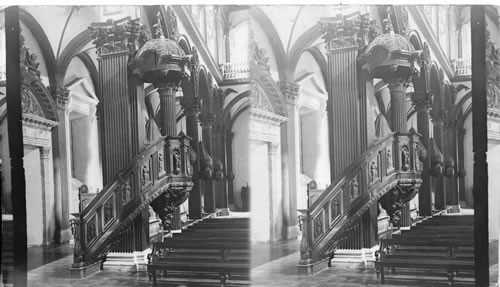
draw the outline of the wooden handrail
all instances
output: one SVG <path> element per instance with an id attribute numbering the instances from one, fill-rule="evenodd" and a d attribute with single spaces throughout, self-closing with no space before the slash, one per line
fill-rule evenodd
<path id="1" fill-rule="evenodd" d="M 306 210 L 302 211 L 303 229 L 303 234 L 301 246 L 301 259 L 298 265 L 306 265 L 320 260 L 332 254 L 338 241 L 347 235 L 349 230 L 359 219 L 364 212 L 388 191 L 398 186 L 409 191 L 406 196 L 413 197 L 421 182 L 420 175 L 421 170 L 419 162 L 419 135 L 414 132 L 405 133 L 395 132 L 381 140 L 365 152 L 342 173 Z"/>
<path id="2" fill-rule="evenodd" d="M 105 186 L 80 213 L 74 214 L 76 218 L 73 224 L 75 228 L 75 236 L 74 267 L 80 267 L 94 263 L 104 256 L 122 231 L 131 224 L 135 217 L 155 199 L 164 192 L 169 192 L 175 197 L 189 192 L 192 187 L 192 169 L 190 165 L 190 156 L 191 150 L 189 145 L 190 139 L 184 135 L 159 138 L 138 155 Z"/>

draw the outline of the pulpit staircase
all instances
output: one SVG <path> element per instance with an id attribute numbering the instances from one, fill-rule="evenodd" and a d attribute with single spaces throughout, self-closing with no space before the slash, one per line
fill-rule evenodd
<path id="1" fill-rule="evenodd" d="M 149 146 L 133 159 L 127 167 L 121 170 L 110 183 L 106 185 L 102 191 L 97 194 L 80 194 L 80 213 L 72 214 L 76 217 L 72 224 L 75 234 L 75 244 L 73 269 L 81 269 L 102 262 L 114 243 L 118 241 L 137 216 L 157 198 L 162 195 L 166 204 L 165 210 L 172 210 L 187 198 L 192 187 L 192 169 L 190 161 L 191 150 L 189 145 L 190 139 L 181 133 L 179 136 L 173 136 L 163 137 L 153 142 Z"/>
<path id="2" fill-rule="evenodd" d="M 385 277 L 389 276 L 391 284 L 406 285 L 417 278 L 424 286 L 452 286 L 457 283 L 461 286 L 474 286 L 474 220 L 473 215 L 442 215 L 429 218 L 415 225 L 409 230 L 403 230 L 398 234 L 394 234 L 392 238 L 382 239 L 376 262 L 377 276 L 384 285 Z"/>
<path id="3" fill-rule="evenodd" d="M 167 237 L 160 243 L 154 243 L 152 252 L 149 258 L 148 271 L 154 285 L 158 284 L 156 278 L 161 277 L 163 281 L 173 284 L 183 284 L 189 286 L 249 286 L 251 253 L 250 248 L 250 218 L 207 218 L 186 228 L 180 233 L 174 233 L 172 237 Z"/>
<path id="4" fill-rule="evenodd" d="M 334 256 L 335 250 L 340 246 L 347 244 L 354 238 L 363 237 L 360 225 L 366 211 L 375 204 L 385 195 L 384 201 L 391 203 L 384 207 L 391 217 L 395 217 L 401 207 L 415 196 L 421 183 L 421 166 L 419 160 L 419 135 L 413 130 L 408 133 L 395 132 L 380 140 L 366 151 L 354 162 L 326 189 L 318 195 L 309 194 L 308 199 L 308 209 L 300 210 L 302 223 L 302 238 L 300 250 L 300 260 L 298 266 L 298 272 L 304 274 L 314 273 L 317 265 L 322 265 Z"/>

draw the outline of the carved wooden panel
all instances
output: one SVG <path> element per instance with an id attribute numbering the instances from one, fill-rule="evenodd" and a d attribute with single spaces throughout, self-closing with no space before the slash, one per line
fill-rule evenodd
<path id="1" fill-rule="evenodd" d="M 341 195 L 340 193 L 330 201 L 330 224 L 331 224 L 342 214 Z"/>
<path id="2" fill-rule="evenodd" d="M 104 227 L 114 219 L 115 215 L 115 211 L 114 196 L 111 197 L 111 198 L 107 200 L 103 207 L 103 217 L 102 215 L 103 221 L 103 225 Z"/>
<path id="3" fill-rule="evenodd" d="M 152 179 L 152 165 L 151 156 L 150 159 L 142 164 L 141 169 L 140 176 L 141 174 L 141 181 L 142 187 L 144 187 L 151 183 Z"/>
<path id="4" fill-rule="evenodd" d="M 392 145 L 386 148 L 386 174 L 388 174 L 392 171 L 394 170 L 393 155 L 393 150 Z"/>
<path id="5" fill-rule="evenodd" d="M 172 150 L 172 173 L 175 175 L 180 175 L 182 172 L 182 160 L 181 151 L 179 147 L 177 147 Z"/>
<path id="6" fill-rule="evenodd" d="M 96 238 L 97 234 L 97 216 L 95 213 L 87 223 L 86 226 L 86 239 L 87 243 L 89 243 Z"/>
<path id="7" fill-rule="evenodd" d="M 159 177 L 161 177 L 165 172 L 165 164 L 164 153 L 163 149 L 160 149 L 158 152 L 158 169 Z"/>
<path id="8" fill-rule="evenodd" d="M 410 168 L 410 149 L 408 144 L 406 143 L 401 145 L 401 151 L 400 149 L 401 157 L 401 169 L 404 171 L 408 171 Z"/>
<path id="9" fill-rule="evenodd" d="M 314 218 L 313 223 L 313 238 L 315 239 L 322 235 L 324 231 L 324 210 L 323 210 Z"/>
<path id="10" fill-rule="evenodd" d="M 378 155 L 375 157 L 369 162 L 368 167 L 369 181 L 370 185 L 374 184 L 375 183 L 380 179 L 379 160 L 379 155 Z"/>
<path id="11" fill-rule="evenodd" d="M 349 195 L 350 200 L 353 200 L 357 198 L 360 194 L 360 190 L 358 176 L 357 174 L 352 180 L 348 183 Z"/>
<path id="12" fill-rule="evenodd" d="M 124 205 L 128 203 L 132 198 L 132 189 L 129 182 L 131 181 L 127 180 L 120 186 L 121 192 L 122 205 Z"/>

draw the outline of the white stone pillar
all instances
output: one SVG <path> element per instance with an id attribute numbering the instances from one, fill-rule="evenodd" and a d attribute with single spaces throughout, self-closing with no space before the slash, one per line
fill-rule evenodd
<path id="1" fill-rule="evenodd" d="M 69 90 L 63 88 L 59 88 L 53 93 L 56 101 L 59 124 L 56 130 L 56 142 L 53 146 L 57 146 L 57 154 L 53 154 L 57 160 L 57 164 L 55 168 L 56 178 L 59 183 L 55 189 L 55 199 L 56 221 L 59 222 L 60 230 L 60 241 L 63 242 L 69 241 L 71 237 L 71 233 L 69 225 L 70 214 L 69 211 L 72 204 L 71 199 L 71 183 L 72 179 L 71 158 L 71 129 L 69 115 L 71 110 L 69 109 L 71 98 Z"/>
<path id="2" fill-rule="evenodd" d="M 277 241 L 281 239 L 282 222 L 283 222 L 282 213 L 282 198 L 281 183 L 281 159 L 279 153 L 279 144 L 274 142 L 268 142 L 268 152 L 269 186 L 269 203 L 270 225 L 270 241 L 272 242 Z"/>
<path id="3" fill-rule="evenodd" d="M 42 221 L 44 226 L 43 227 L 43 245 L 50 245 L 54 243 L 54 235 L 56 220 L 55 214 L 54 203 L 54 191 L 52 155 L 51 148 L 43 146 L 39 148 L 40 152 L 40 162 L 42 190 L 41 191 L 42 195 L 43 217 Z"/>
<path id="4" fill-rule="evenodd" d="M 288 183 L 289 191 L 283 190 L 284 201 L 288 202 L 287 211 L 285 208 L 285 213 L 288 217 L 288 238 L 296 238 L 299 232 L 297 220 L 297 206 L 300 206 L 297 201 L 300 197 L 300 180 L 301 176 L 300 167 L 300 124 L 298 98 L 299 96 L 299 85 L 288 82 L 282 84 L 282 90 L 285 95 L 287 102 L 287 109 L 288 117 L 286 125 L 288 156 L 288 177 L 289 181 Z"/>

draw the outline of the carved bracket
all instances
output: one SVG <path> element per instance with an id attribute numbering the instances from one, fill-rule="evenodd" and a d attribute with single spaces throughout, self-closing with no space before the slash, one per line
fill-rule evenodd
<path id="1" fill-rule="evenodd" d="M 394 226 L 399 226 L 401 218 L 401 210 L 405 204 L 415 197 L 419 190 L 421 183 L 414 180 L 407 182 L 402 182 L 397 185 L 383 196 L 381 198 L 379 201 L 382 207 L 386 210 L 389 217 Z"/>

